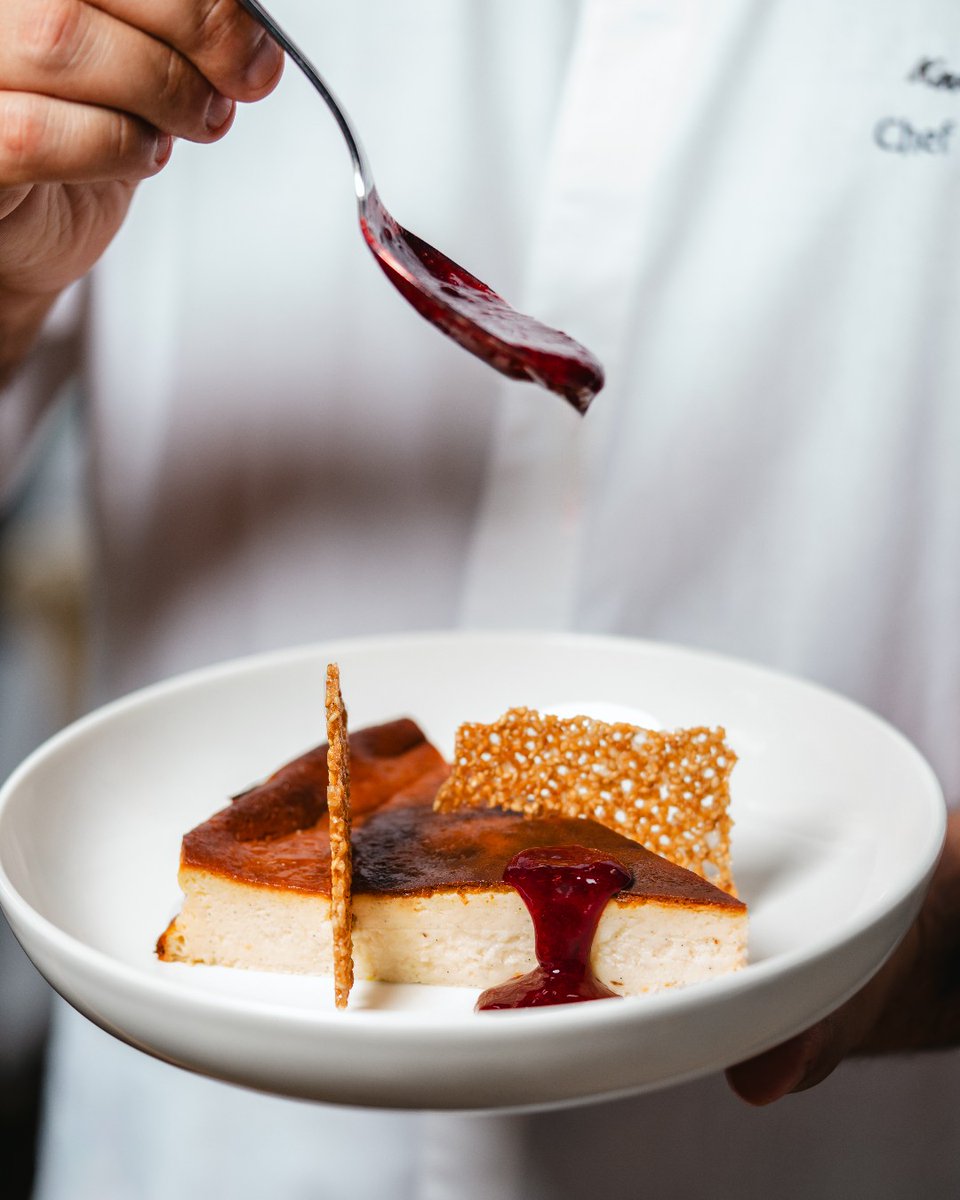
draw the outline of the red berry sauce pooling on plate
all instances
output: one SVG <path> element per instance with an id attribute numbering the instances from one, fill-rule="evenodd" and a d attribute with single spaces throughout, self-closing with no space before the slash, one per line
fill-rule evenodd
<path id="1" fill-rule="evenodd" d="M 576 340 L 515 309 L 489 287 L 439 251 L 397 223 L 384 208 L 375 189 L 366 199 L 360 225 L 368 245 L 389 280 L 424 318 L 507 377 L 532 381 L 563 396 L 582 415 L 604 383 L 604 370 L 594 355 Z"/>
<path id="2" fill-rule="evenodd" d="M 595 931 L 608 900 L 633 882 L 631 874 L 615 859 L 598 851 L 577 846 L 564 846 L 549 848 L 532 848 L 519 852 L 506 867 L 503 880 L 517 889 L 533 919 L 538 966 L 534 971 L 483 991 L 477 1003 L 477 1011 L 542 1006 L 609 998 L 618 995 L 596 979 L 589 962 Z"/>

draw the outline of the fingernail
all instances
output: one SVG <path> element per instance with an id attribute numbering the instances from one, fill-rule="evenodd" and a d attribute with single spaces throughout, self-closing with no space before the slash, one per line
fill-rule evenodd
<path id="1" fill-rule="evenodd" d="M 215 132 L 221 129 L 231 117 L 234 109 L 234 101 L 229 98 L 218 93 L 215 93 L 209 103 L 206 114 L 206 124 L 209 131 Z"/>
<path id="2" fill-rule="evenodd" d="M 269 83 L 278 72 L 282 59 L 282 52 L 269 35 L 264 34 L 259 43 L 250 62 L 245 70 L 245 81 L 251 88 L 258 89 Z"/>
<path id="3" fill-rule="evenodd" d="M 155 151 L 155 161 L 158 166 L 162 166 L 166 164 L 172 152 L 173 138 L 170 134 L 160 134 L 157 139 Z"/>

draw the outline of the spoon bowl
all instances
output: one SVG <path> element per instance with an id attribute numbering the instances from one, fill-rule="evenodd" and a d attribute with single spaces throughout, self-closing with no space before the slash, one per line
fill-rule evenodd
<path id="1" fill-rule="evenodd" d="M 292 59 L 323 98 L 338 123 L 351 156 L 361 229 L 368 247 L 390 282 L 425 319 L 498 371 L 511 378 L 532 381 L 564 397 L 582 415 L 604 383 L 603 369 L 593 354 L 570 336 L 514 309 L 490 287 L 428 243 L 399 224 L 383 205 L 375 186 L 366 153 L 345 110 L 311 62 L 257 0 L 239 0 L 242 5 Z"/>

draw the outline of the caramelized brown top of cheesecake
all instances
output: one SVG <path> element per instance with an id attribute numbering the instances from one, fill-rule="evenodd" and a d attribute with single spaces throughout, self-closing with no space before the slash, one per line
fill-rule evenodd
<path id="1" fill-rule="evenodd" d="M 354 893 L 428 894 L 441 889 L 468 890 L 513 889 L 502 881 L 505 869 L 519 851 L 537 847 L 581 846 L 604 852 L 621 863 L 632 875 L 632 883 L 619 894 L 693 905 L 712 905 L 742 910 L 744 904 L 706 881 L 592 820 L 560 817 L 529 818 L 497 809 L 463 810 L 442 815 L 433 811 L 433 800 L 447 772 L 431 775 L 371 814 L 356 831 L 354 841 Z"/>
<path id="2" fill-rule="evenodd" d="M 634 879 L 620 896 L 742 911 L 745 905 L 705 880 L 593 821 L 563 817 L 530 819 L 500 810 L 464 810 L 440 815 L 432 810 L 435 796 L 450 769 L 413 721 L 401 720 L 350 734 L 353 826 L 353 893 L 414 896 L 446 891 L 512 890 L 502 879 L 505 868 L 518 851 L 533 847 L 579 845 L 609 853 L 625 866 Z M 321 746 L 285 766 L 267 781 L 236 798 L 232 804 L 184 836 L 180 865 L 212 871 L 249 884 L 330 895 L 329 833 L 326 806 L 326 746 Z"/>
<path id="3" fill-rule="evenodd" d="M 233 798 L 232 803 L 184 836 L 181 853 L 181 866 L 200 867 L 253 883 L 329 892 L 329 843 L 327 803 L 327 744 L 322 744 L 283 766 L 265 781 Z M 412 720 L 401 719 L 349 734 L 351 758 L 351 809 L 356 825 L 399 792 L 429 774 L 448 771 L 444 760 Z"/>

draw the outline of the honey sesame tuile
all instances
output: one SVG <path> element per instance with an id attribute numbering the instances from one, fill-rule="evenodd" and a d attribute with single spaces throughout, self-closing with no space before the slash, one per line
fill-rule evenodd
<path id="1" fill-rule="evenodd" d="M 493 724 L 461 724 L 456 737 L 453 772 L 438 794 L 435 806 L 441 813 L 463 808 L 498 807 L 533 817 L 553 815 L 594 819 L 735 895 L 730 858 L 729 776 L 737 759 L 720 728 L 697 727 L 672 731 L 645 730 L 625 723 L 607 723 L 585 716 L 563 718 L 514 707 Z"/>
<path id="2" fill-rule="evenodd" d="M 325 701 L 328 744 L 327 764 L 328 776 L 327 797 L 331 862 L 331 896 L 330 911 L 333 934 L 333 956 L 336 1008 L 346 1008 L 354 979 L 352 948 L 352 872 L 350 794 L 350 762 L 347 732 L 347 715 L 342 698 L 338 664 L 330 663 L 327 668 Z"/>

